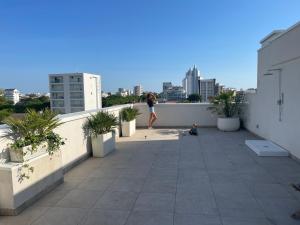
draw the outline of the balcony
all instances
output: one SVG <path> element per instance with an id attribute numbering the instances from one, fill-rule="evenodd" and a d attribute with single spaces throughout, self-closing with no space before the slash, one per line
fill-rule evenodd
<path id="1" fill-rule="evenodd" d="M 87 141 L 83 137 L 81 126 L 90 112 L 83 112 L 75 114 L 61 116 L 61 120 L 65 123 L 58 131 L 67 138 L 67 143 L 62 149 L 62 161 L 64 173 L 64 182 L 19 215 L 12 217 L 0 217 L 0 224 L 30 224 L 34 225 L 43 224 L 80 224 L 84 225 L 99 224 L 127 225 L 144 224 L 167 225 L 208 224 L 224 225 L 243 224 L 262 224 L 266 225 L 277 224 L 297 224 L 289 215 L 300 208 L 300 196 L 288 184 L 299 182 L 300 165 L 294 160 L 288 157 L 258 157 L 244 145 L 245 139 L 258 139 L 255 135 L 245 130 L 227 133 L 219 131 L 215 128 L 216 119 L 206 109 L 208 104 L 167 104 L 156 106 L 159 117 L 157 125 L 165 128 L 158 128 L 153 130 L 139 129 L 135 135 L 129 138 L 118 138 L 116 151 L 104 158 L 89 158 L 76 167 L 73 166 L 90 155 L 90 148 Z M 199 130 L 199 136 L 190 136 L 184 126 L 188 126 L 194 121 L 203 126 Z M 148 111 L 145 105 L 136 105 L 143 114 L 137 119 L 137 125 L 143 128 Z M 117 115 L 127 105 L 104 109 Z M 18 192 L 19 198 L 25 197 L 28 192 Z"/>

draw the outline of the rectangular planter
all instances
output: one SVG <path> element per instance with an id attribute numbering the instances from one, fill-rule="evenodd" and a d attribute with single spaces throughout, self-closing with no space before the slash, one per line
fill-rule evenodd
<path id="1" fill-rule="evenodd" d="M 31 146 L 27 146 L 16 150 L 14 149 L 9 149 L 10 157 L 10 161 L 13 162 L 19 162 L 21 163 L 39 156 L 47 152 L 46 151 L 47 145 L 45 144 L 43 144 L 37 148 L 32 154 L 31 151 Z"/>
<path id="2" fill-rule="evenodd" d="M 124 121 L 123 120 L 121 125 L 122 129 L 122 136 L 126 137 L 130 137 L 131 136 L 135 133 L 136 129 L 136 119 L 133 120 L 129 122 Z"/>
<path id="3" fill-rule="evenodd" d="M 115 149 L 115 135 L 112 131 L 108 133 L 95 136 L 92 137 L 92 144 L 93 156 L 96 157 L 104 157 Z"/>

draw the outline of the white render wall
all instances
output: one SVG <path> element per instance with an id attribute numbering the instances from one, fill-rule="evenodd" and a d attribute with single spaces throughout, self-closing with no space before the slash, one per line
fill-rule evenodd
<path id="1" fill-rule="evenodd" d="M 83 77 L 84 83 L 84 98 L 85 110 L 89 110 L 98 109 L 102 108 L 101 87 L 101 80 L 100 76 L 91 74 L 87 74 L 85 72 Z"/>
<path id="2" fill-rule="evenodd" d="M 281 35 L 262 47 L 258 52 L 258 69 L 257 94 L 247 94 L 248 103 L 244 118 L 244 123 L 247 129 L 262 137 L 270 140 L 281 146 L 290 152 L 294 156 L 300 159 L 300 121 L 299 119 L 300 111 L 300 28 L 300 22 Z M 276 103 L 279 99 L 279 78 L 281 72 L 281 91 L 284 95 L 281 115 L 282 121 L 279 121 L 279 112 L 280 106 Z"/>
<path id="3" fill-rule="evenodd" d="M 160 104 L 155 104 L 155 112 L 157 113 L 158 119 L 153 126 L 164 127 L 191 127 L 195 123 L 200 126 L 209 127 L 215 127 L 217 123 L 216 116 L 211 114 L 211 113 L 207 108 L 211 104 L 201 103 L 164 103 Z M 137 127 L 143 127 L 148 126 L 149 110 L 147 104 L 136 104 L 133 106 L 140 111 L 141 115 L 138 116 L 137 121 Z"/>

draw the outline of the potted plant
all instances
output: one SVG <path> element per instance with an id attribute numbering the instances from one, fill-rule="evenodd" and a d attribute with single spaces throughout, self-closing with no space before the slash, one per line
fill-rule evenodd
<path id="1" fill-rule="evenodd" d="M 12 117 L 9 117 L 3 121 L 8 125 L 8 130 L 6 136 L 12 140 L 8 147 L 9 147 L 10 158 L 12 162 L 24 162 L 30 159 L 42 154 L 46 152 L 50 155 L 53 155 L 55 151 L 59 150 L 60 146 L 64 144 L 63 138 L 52 130 L 58 127 L 62 124 L 56 116 L 56 114 L 48 109 L 41 112 L 37 112 L 31 109 L 28 109 L 25 114 L 23 118 L 20 119 Z"/>
<path id="2" fill-rule="evenodd" d="M 212 97 L 210 101 L 213 105 L 213 106 L 207 108 L 218 115 L 217 124 L 218 129 L 222 130 L 223 131 L 235 131 L 239 129 L 240 127 L 240 120 L 239 116 L 241 111 L 241 104 L 243 103 L 243 99 L 242 95 L 236 95 L 234 91 L 229 91 L 227 92 L 223 92 L 218 95 L 219 96 Z"/>
<path id="3" fill-rule="evenodd" d="M 89 117 L 83 127 L 87 134 L 91 136 L 92 142 L 92 146 L 93 156 L 96 157 L 103 157 L 115 149 L 115 135 L 113 131 L 113 128 L 117 126 L 118 124 L 117 118 L 113 115 L 106 112 L 98 112 L 98 113 Z"/>
<path id="4" fill-rule="evenodd" d="M 139 113 L 138 109 L 128 107 L 130 108 L 126 108 L 121 111 L 121 120 L 122 136 L 129 137 L 131 136 L 135 133 L 136 129 L 136 118 L 139 114 Z"/>
<path id="5" fill-rule="evenodd" d="M 28 109 L 25 114 L 23 118 L 19 119 L 13 117 L 9 117 L 3 121 L 8 125 L 8 129 L 6 135 L 12 142 L 8 146 L 11 161 L 20 163 L 18 178 L 19 182 L 22 182 L 25 178 L 28 179 L 30 178 L 30 173 L 33 173 L 34 168 L 27 163 L 27 161 L 38 156 L 43 154 L 47 152 L 49 155 L 53 155 L 57 151 L 60 149 L 60 146 L 65 144 L 63 138 L 53 130 L 62 124 L 57 117 L 55 113 L 47 109 L 41 112 L 37 112 L 34 110 Z"/>

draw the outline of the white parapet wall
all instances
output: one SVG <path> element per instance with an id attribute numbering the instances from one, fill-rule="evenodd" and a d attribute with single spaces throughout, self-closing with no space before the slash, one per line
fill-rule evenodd
<path id="1" fill-rule="evenodd" d="M 56 131 L 58 133 L 65 139 L 65 144 L 58 153 L 51 157 L 46 154 L 40 156 L 33 159 L 28 162 L 29 165 L 34 167 L 34 172 L 30 175 L 30 179 L 26 179 L 21 182 L 18 181 L 18 167 L 19 169 L 21 164 L 9 162 L 9 156 L 7 148 L 7 144 L 10 142 L 4 135 L 7 128 L 6 126 L 0 126 L 0 202 L 0 215 L 16 215 L 42 195 L 50 190 L 63 181 L 63 175 L 65 171 L 77 164 L 91 155 L 91 147 L 90 138 L 87 138 L 82 128 L 87 118 L 92 114 L 94 114 L 100 110 L 94 110 L 68 114 L 58 116 L 63 123 Z M 127 107 L 132 107 L 131 103 L 126 105 L 115 106 L 101 109 L 102 110 L 113 114 L 118 117 L 121 110 Z"/>
<path id="2" fill-rule="evenodd" d="M 217 119 L 215 115 L 213 115 L 207 108 L 212 104 L 204 103 L 161 103 L 155 105 L 155 111 L 159 119 L 155 122 L 154 126 L 161 127 L 191 127 L 195 123 L 200 126 L 207 127 L 216 127 L 217 123 Z M 140 103 L 133 106 L 138 109 L 141 114 L 138 117 L 136 121 L 138 127 L 144 127 L 148 126 L 149 112 L 148 106 L 146 104 Z"/>

